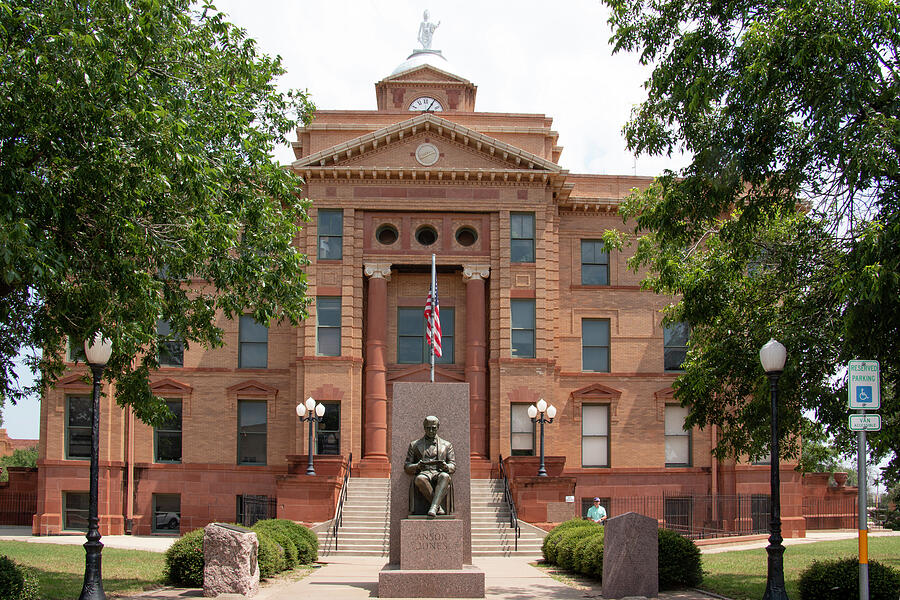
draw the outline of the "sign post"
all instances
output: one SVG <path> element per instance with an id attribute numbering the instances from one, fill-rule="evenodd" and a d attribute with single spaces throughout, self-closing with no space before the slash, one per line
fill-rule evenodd
<path id="1" fill-rule="evenodd" d="M 867 518 L 866 430 L 880 430 L 880 415 L 866 415 L 865 410 L 876 410 L 880 408 L 880 371 L 878 361 L 870 360 L 849 361 L 848 367 L 849 385 L 849 408 L 858 410 L 858 414 L 850 416 L 850 428 L 858 431 L 858 453 L 857 457 L 859 521 L 859 600 L 869 600 Z M 875 418 L 869 426 L 871 417 L 877 417 L 878 429 L 873 429 Z"/>

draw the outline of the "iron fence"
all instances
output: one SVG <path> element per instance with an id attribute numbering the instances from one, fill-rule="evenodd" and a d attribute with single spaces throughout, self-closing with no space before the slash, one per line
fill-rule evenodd
<path id="1" fill-rule="evenodd" d="M 37 496 L 36 492 L 14 492 L 7 490 L 2 490 L 0 493 L 0 525 L 28 526 L 32 526 L 32 518 L 36 511 L 37 503 Z"/>
<path id="2" fill-rule="evenodd" d="M 273 519 L 277 517 L 277 502 L 276 498 L 263 495 L 243 495 L 237 497 L 237 521 L 246 527 L 252 527 L 258 520 Z"/>
<path id="3" fill-rule="evenodd" d="M 654 518 L 664 527 L 674 530 L 691 539 L 700 539 L 769 533 L 771 500 L 768 494 L 746 495 L 682 495 L 612 497 L 602 502 L 610 516 L 633 512 Z M 857 506 L 855 497 L 828 499 L 804 499 L 803 510 L 807 530 L 856 528 Z M 589 499 L 585 499 L 582 508 L 582 517 L 586 515 Z"/>

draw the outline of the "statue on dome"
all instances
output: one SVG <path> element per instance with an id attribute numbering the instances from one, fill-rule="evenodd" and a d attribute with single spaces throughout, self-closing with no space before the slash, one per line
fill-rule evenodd
<path id="1" fill-rule="evenodd" d="M 417 39 L 422 45 L 423 49 L 431 49 L 432 40 L 435 29 L 440 25 L 440 21 L 435 24 L 429 22 L 429 14 L 428 10 L 425 10 L 423 16 L 423 21 L 420 25 Z"/>

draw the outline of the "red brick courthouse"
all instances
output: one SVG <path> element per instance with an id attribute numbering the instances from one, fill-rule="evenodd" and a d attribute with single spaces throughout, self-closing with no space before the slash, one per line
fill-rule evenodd
<path id="1" fill-rule="evenodd" d="M 626 269 L 626 254 L 603 252 L 601 232 L 623 226 L 616 207 L 632 188 L 650 185 L 650 178 L 569 173 L 558 164 L 562 149 L 549 116 L 476 111 L 476 85 L 456 74 L 438 51 L 420 50 L 375 85 L 377 110 L 319 110 L 310 126 L 298 129 L 291 168 L 304 179 L 313 207 L 297 242 L 310 258 L 308 291 L 316 300 L 308 320 L 299 327 L 257 324 L 251 317 L 220 321 L 227 344 L 219 350 L 183 349 L 177 341 L 161 345 L 163 367 L 151 377 L 154 393 L 167 399 L 177 418 L 161 429 L 147 427 L 106 397 L 101 414 L 100 514 L 102 534 L 182 533 L 212 521 L 236 521 L 261 508 L 279 516 L 309 522 L 331 519 L 344 468 L 365 479 L 389 476 L 389 410 L 394 382 L 428 380 L 422 315 L 435 253 L 445 352 L 436 367 L 436 382 L 469 382 L 473 477 L 494 477 L 503 458 L 523 520 L 540 523 L 579 513 L 586 498 L 601 497 L 612 515 L 634 509 L 675 527 L 721 532 L 768 527 L 769 465 L 714 461 L 710 453 L 717 430 L 682 430 L 686 410 L 673 401 L 671 386 L 685 353 L 686 327 L 663 328 L 660 309 L 673 300 L 639 290 L 640 277 Z M 32 525 L 37 534 L 83 531 L 86 523 L 90 438 L 89 387 L 83 383 L 84 365 L 72 363 L 71 373 L 45 394 L 41 407 L 38 509 Z M 804 486 L 794 464 L 782 464 L 782 512 L 785 536 L 805 535 Z M 315 433 L 317 476 L 306 476 L 307 429 L 295 415 L 295 406 L 310 396 L 326 406 L 325 420 Z M 558 408 L 558 416 L 545 430 L 550 478 L 536 478 L 539 436 L 525 411 L 541 397 Z"/>

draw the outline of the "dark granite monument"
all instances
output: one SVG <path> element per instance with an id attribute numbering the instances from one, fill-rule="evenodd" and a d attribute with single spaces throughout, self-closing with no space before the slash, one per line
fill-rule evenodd
<path id="1" fill-rule="evenodd" d="M 658 597 L 658 523 L 656 519 L 630 512 L 608 519 L 605 524 L 603 558 L 602 597 L 609 600 L 633 596 L 652 598 Z"/>
<path id="2" fill-rule="evenodd" d="M 391 450 L 390 549 L 390 561 L 379 574 L 378 596 L 383 597 L 484 597 L 484 572 L 471 565 L 469 389 L 466 383 L 418 383 L 400 382 L 393 385 Z M 415 478 L 421 473 L 428 479 L 428 487 L 422 479 L 418 487 Z M 436 417 L 436 422 L 422 420 L 427 416 Z M 432 497 L 427 499 L 429 485 Z"/>

